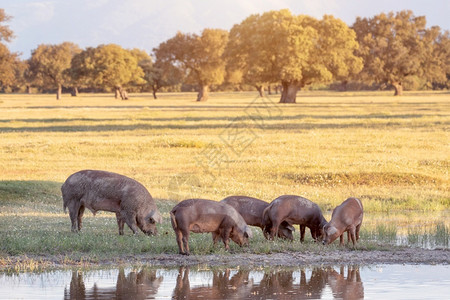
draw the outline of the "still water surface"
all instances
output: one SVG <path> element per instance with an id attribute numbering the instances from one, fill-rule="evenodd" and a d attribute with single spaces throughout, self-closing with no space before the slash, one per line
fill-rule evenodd
<path id="1" fill-rule="evenodd" d="M 77 270 L 62 270 L 40 273 L 0 274 L 0 299 L 362 299 L 449 299 L 450 291 L 450 266 L 439 265 L 435 266 L 425 265 L 377 265 L 375 266 L 351 266 L 283 268 L 255 269 L 251 270 L 233 269 L 205 269 L 191 268 L 169 269 L 133 268 L 83 271 Z"/>

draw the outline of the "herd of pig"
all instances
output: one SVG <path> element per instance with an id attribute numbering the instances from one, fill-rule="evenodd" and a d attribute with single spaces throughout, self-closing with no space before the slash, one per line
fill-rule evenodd
<path id="1" fill-rule="evenodd" d="M 221 238 L 226 249 L 229 250 L 229 238 L 240 246 L 248 244 L 248 239 L 252 237 L 252 233 L 248 225 L 260 227 L 268 240 L 276 237 L 293 240 L 294 225 L 299 225 L 301 242 L 303 242 L 306 226 L 310 229 L 312 238 L 316 241 L 327 245 L 340 237 L 340 245 L 344 244 L 344 233 L 347 232 L 347 239 L 355 245 L 359 238 L 359 232 L 363 217 L 363 207 L 361 201 L 356 198 L 349 198 L 333 210 L 330 222 L 326 221 L 318 205 L 303 197 L 292 195 L 282 195 L 269 203 L 255 198 L 244 196 L 230 196 L 219 202 L 205 199 L 189 199 L 181 201 L 170 212 L 170 218 L 175 234 L 180 254 L 189 255 L 189 238 L 190 232 L 199 233 L 211 232 L 215 244 Z M 78 232 L 82 227 L 82 217 L 86 207 L 94 214 L 98 211 L 115 212 L 120 235 L 122 235 L 125 222 L 135 234 L 140 230 L 147 234 L 153 235 L 157 233 L 156 224 L 162 222 L 162 217 L 153 199 L 147 189 L 134 179 L 115 173 L 96 170 L 83 170 L 70 175 L 61 187 L 64 211 L 68 208 L 73 232 Z"/>

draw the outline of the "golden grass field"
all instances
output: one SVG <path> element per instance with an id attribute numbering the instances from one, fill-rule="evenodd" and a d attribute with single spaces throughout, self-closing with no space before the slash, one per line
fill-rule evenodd
<path id="1" fill-rule="evenodd" d="M 394 97 L 387 93 L 351 93 L 299 92 L 298 104 L 282 105 L 277 103 L 278 94 L 265 99 L 255 97 L 257 93 L 215 93 L 206 103 L 196 103 L 194 94 L 161 94 L 159 100 L 153 100 L 150 94 L 134 94 L 129 101 L 115 100 L 110 94 L 66 96 L 60 101 L 55 100 L 53 95 L 0 95 L 0 180 L 33 180 L 62 182 L 72 173 L 82 169 L 102 169 L 120 173 L 136 179 L 144 184 L 155 198 L 180 200 L 191 196 L 219 200 L 229 195 L 243 194 L 269 201 L 282 194 L 299 194 L 316 202 L 325 210 L 329 210 L 350 196 L 361 197 L 367 211 L 412 210 L 442 210 L 450 208 L 449 178 L 450 150 L 449 146 L 450 93 L 412 93 L 402 97 Z"/>
<path id="2" fill-rule="evenodd" d="M 364 205 L 365 213 L 359 246 L 362 250 L 379 249 L 396 243 L 400 234 L 407 239 L 406 243 L 428 247 L 431 243 L 448 248 L 450 194 L 448 177 L 450 157 L 450 94 L 442 92 L 406 93 L 405 97 L 393 97 L 390 92 L 337 93 L 333 92 L 300 92 L 296 104 L 279 105 L 277 95 L 261 99 L 250 93 L 213 93 L 209 102 L 197 103 L 193 93 L 161 94 L 159 100 L 153 100 L 150 94 L 135 94 L 127 101 L 115 100 L 111 94 L 82 95 L 78 97 L 65 96 L 60 102 L 52 95 L 0 95 L 0 266 L 18 265 L 20 255 L 59 256 L 61 263 L 144 254 L 177 253 L 177 248 L 168 213 L 178 200 L 195 197 L 219 200 L 230 195 L 247 195 L 270 201 L 282 194 L 301 195 L 319 204 L 328 221 L 333 208 L 350 196 L 360 197 Z M 96 217 L 86 211 L 81 234 L 71 234 L 69 215 L 63 213 L 60 186 L 69 175 L 83 169 L 99 169 L 117 172 L 136 179 L 145 185 L 154 197 L 164 218 L 157 238 L 140 235 L 133 237 L 127 228 L 124 236 L 118 236 L 114 214 L 99 212 Z M 249 250 L 232 246 L 232 251 L 256 253 L 270 253 L 282 251 L 323 251 L 307 235 L 308 243 L 300 244 L 297 233 L 294 244 L 282 241 L 268 242 L 257 228 Z M 213 247 L 210 235 L 192 235 L 190 242 L 194 254 L 224 253 L 223 246 Z"/>

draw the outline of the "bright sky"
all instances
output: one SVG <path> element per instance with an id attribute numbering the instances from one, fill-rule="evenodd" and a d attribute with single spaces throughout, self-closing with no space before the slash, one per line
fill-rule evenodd
<path id="1" fill-rule="evenodd" d="M 295 14 L 305 14 L 320 18 L 325 14 L 331 14 L 352 25 L 357 16 L 370 17 L 383 12 L 411 9 L 416 16 L 425 15 L 427 19 L 427 26 L 437 25 L 446 30 L 450 29 L 450 0 L 0 0 L 0 7 L 13 18 L 8 24 L 17 37 L 8 45 L 11 51 L 22 53 L 22 58 L 29 58 L 32 50 L 40 44 L 57 44 L 67 41 L 74 42 L 82 48 L 89 46 L 95 47 L 101 44 L 116 43 L 125 48 L 138 48 L 150 52 L 162 42 L 174 36 L 177 31 L 188 33 L 199 33 L 205 28 L 219 28 L 229 30 L 235 24 L 239 23 L 251 14 L 288 8 Z"/>

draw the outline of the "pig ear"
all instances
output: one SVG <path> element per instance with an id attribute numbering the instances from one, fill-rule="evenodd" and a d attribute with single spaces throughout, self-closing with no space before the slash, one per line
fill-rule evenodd
<path id="1" fill-rule="evenodd" d="M 247 236 L 247 238 L 252 238 L 253 236 L 252 232 L 249 226 L 246 226 L 244 234 L 248 235 Z"/>
<path id="2" fill-rule="evenodd" d="M 154 210 L 149 214 L 148 218 L 151 223 L 162 223 L 162 217 L 158 211 Z"/>
<path id="3" fill-rule="evenodd" d="M 332 226 L 329 226 L 325 232 L 327 232 L 325 233 L 331 236 L 333 235 L 338 231 L 336 227 Z"/>

